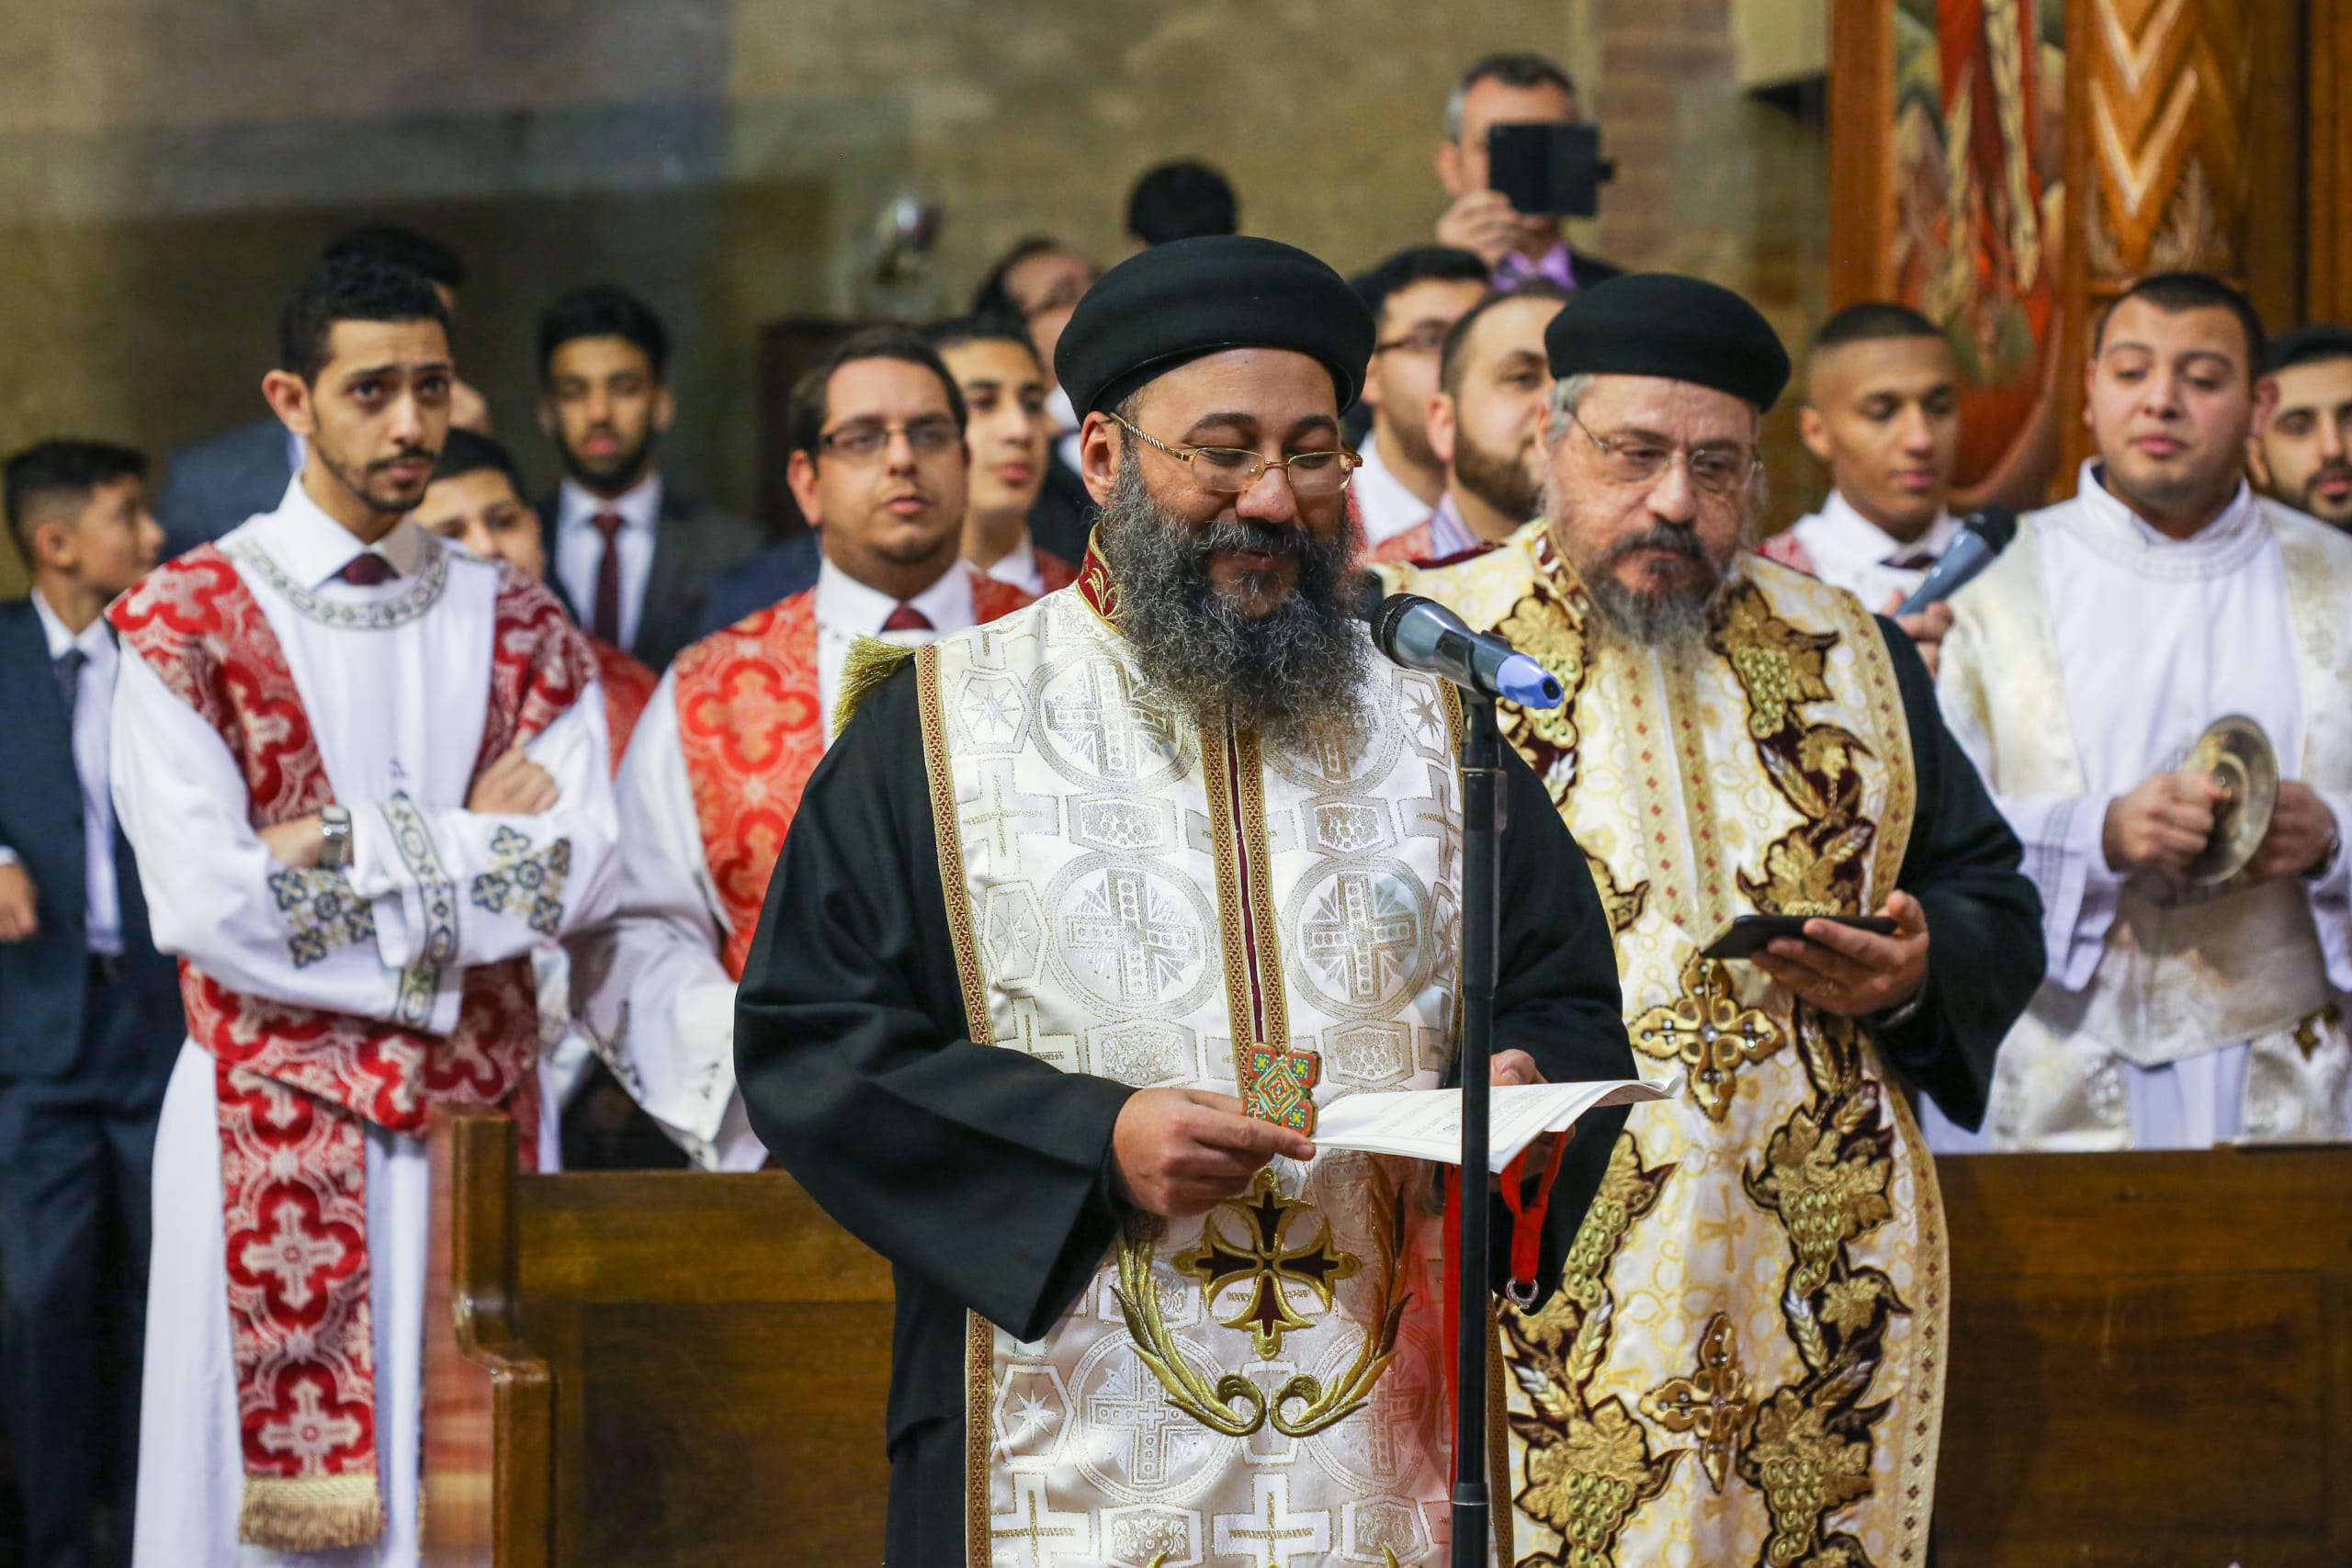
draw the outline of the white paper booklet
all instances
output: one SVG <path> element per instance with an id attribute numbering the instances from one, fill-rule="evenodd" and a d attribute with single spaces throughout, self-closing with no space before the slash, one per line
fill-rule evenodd
<path id="1" fill-rule="evenodd" d="M 1314 1141 L 1317 1147 L 1400 1156 L 1451 1165 L 1461 1164 L 1461 1093 L 1458 1089 L 1360 1093 L 1319 1108 Z M 1656 1086 L 1635 1079 L 1495 1087 L 1491 1091 L 1489 1134 L 1490 1168 L 1497 1174 L 1543 1134 L 1565 1131 L 1595 1108 L 1670 1099 L 1679 1084 Z"/>

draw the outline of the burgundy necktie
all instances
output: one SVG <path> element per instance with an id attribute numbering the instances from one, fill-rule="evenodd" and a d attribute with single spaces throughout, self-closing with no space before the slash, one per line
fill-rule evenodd
<path id="1" fill-rule="evenodd" d="M 603 551 L 597 567 L 592 634 L 604 642 L 616 646 L 621 646 L 620 621 L 621 571 L 616 539 L 626 522 L 619 514 L 610 512 L 596 514 L 591 522 L 603 539 Z"/>
<path id="2" fill-rule="evenodd" d="M 363 551 L 345 563 L 338 574 L 346 583 L 366 588 L 379 586 L 397 575 L 386 558 L 372 552 Z"/>
<path id="3" fill-rule="evenodd" d="M 891 613 L 881 627 L 883 632 L 929 631 L 933 629 L 933 624 L 925 614 L 910 604 L 900 603 Z"/>
<path id="4" fill-rule="evenodd" d="M 1935 555 L 1926 551 L 1917 551 L 1887 563 L 1893 570 L 1911 571 L 1923 571 L 1936 565 L 1939 558 Z"/>

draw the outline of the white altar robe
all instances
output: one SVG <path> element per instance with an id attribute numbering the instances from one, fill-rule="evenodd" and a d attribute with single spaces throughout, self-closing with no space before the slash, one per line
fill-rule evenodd
<path id="1" fill-rule="evenodd" d="M 329 934 L 324 951 L 295 963 L 287 919 L 268 887 L 277 863 L 248 820 L 248 783 L 220 735 L 125 644 L 112 737 L 115 808 L 139 858 L 156 943 L 238 993 L 376 1019 L 397 1020 L 435 926 L 419 877 L 393 841 L 394 829 L 424 836 L 445 884 L 463 888 L 526 839 L 529 854 L 568 839 L 560 929 L 597 918 L 612 900 L 616 829 L 603 694 L 593 682 L 526 749 L 560 788 L 560 802 L 538 817 L 478 815 L 464 809 L 486 717 L 499 571 L 402 520 L 376 547 L 400 575 L 375 588 L 351 586 L 336 575 L 362 547 L 303 493 L 298 475 L 277 511 L 251 519 L 220 541 L 283 649 L 327 773 L 354 820 L 349 885 L 373 919 L 373 937 Z M 423 1143 L 369 1125 L 367 1187 L 380 1479 L 389 1521 L 374 1544 L 323 1553 L 288 1553 L 237 1544 L 243 1461 L 237 1438 L 237 1379 L 229 1335 L 220 1153 L 211 1057 L 187 1040 L 161 1112 L 153 1172 L 157 1220 L 150 1278 L 134 1555 L 136 1568 L 252 1568 L 284 1563 L 399 1568 L 416 1562 L 422 1313 L 428 1212 Z M 476 899 L 462 906 L 430 1003 L 431 1032 L 455 1027 L 466 968 L 529 953 L 542 939 L 521 906 Z"/>
<path id="2" fill-rule="evenodd" d="M 726 938 L 724 906 L 709 868 L 678 728 L 675 665 L 664 672 L 635 730 L 616 784 L 622 849 L 615 910 L 604 927 L 575 940 L 575 1010 L 592 1042 L 632 1098 L 702 1169 L 759 1169 L 768 1152 L 750 1128 L 733 1071 L 735 985 L 719 958 Z M 952 570 L 909 603 L 933 624 L 930 630 L 882 631 L 898 601 L 855 580 L 827 559 L 814 586 L 819 688 L 824 734 L 830 746 L 837 694 L 849 649 L 862 637 L 912 648 L 975 624 L 972 572 Z"/>
<path id="3" fill-rule="evenodd" d="M 1986 779 L 2025 849 L 2024 867 L 2042 897 L 2049 971 L 2031 1010 L 2004 1045 L 2004 1066 L 2036 1031 L 2064 1038 L 2118 976 L 2102 970 L 2128 881 L 2108 867 L 2102 841 L 2106 807 L 2154 773 L 2179 767 L 2202 730 L 2226 714 L 2253 717 L 2273 741 L 2285 778 L 2309 778 L 2341 824 L 2352 821 L 2352 793 L 2344 778 L 2304 773 L 2312 755 L 2307 703 L 2316 694 L 2331 707 L 2352 707 L 2339 654 L 2301 637 L 2299 620 L 2343 622 L 2352 615 L 2352 554 L 2312 535 L 2312 520 L 2260 502 L 2244 486 L 2222 514 L 2189 540 L 2168 539 L 2105 490 L 2086 462 L 2076 498 L 2028 517 L 2029 543 L 1957 596 L 1955 640 L 1947 640 L 1939 687 L 1948 725 Z M 2246 1126 L 2250 1043 L 2222 1040 L 2160 1063 L 2115 1056 L 2105 1093 L 2119 1092 L 2127 1147 L 2199 1148 L 2277 1129 Z M 1989 732 L 1975 693 L 1998 682 L 2052 683 L 2039 700 L 2063 710 L 2081 790 L 2024 793 L 2004 788 L 2005 753 L 2026 749 L 2029 737 Z M 2302 885 L 2325 974 L 2301 979 L 2325 999 L 2352 989 L 2352 874 L 2342 853 Z M 2340 1021 L 2321 1045 L 2305 1049 L 2301 1089 L 2329 1136 L 2346 1133 L 2346 1070 Z M 1993 1106 L 1982 1134 L 1964 1133 L 1927 1108 L 1930 1145 L 1944 1153 L 2013 1147 L 2108 1146 L 2098 1140 L 2020 1143 L 2004 1132 L 2003 1097 L 2030 1082 L 2014 1071 L 1996 1075 Z M 2055 671 L 2044 669 L 2017 619 L 1988 620 L 1994 599 L 2039 588 Z M 2316 580 L 2291 587 L 2282 536 L 2315 555 Z"/>

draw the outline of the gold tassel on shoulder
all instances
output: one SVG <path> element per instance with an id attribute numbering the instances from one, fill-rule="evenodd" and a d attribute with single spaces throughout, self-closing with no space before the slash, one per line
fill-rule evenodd
<path id="1" fill-rule="evenodd" d="M 839 692 L 836 696 L 831 738 L 839 738 L 865 696 L 917 651 L 914 648 L 894 645 L 873 637 L 857 637 L 844 656 Z"/>

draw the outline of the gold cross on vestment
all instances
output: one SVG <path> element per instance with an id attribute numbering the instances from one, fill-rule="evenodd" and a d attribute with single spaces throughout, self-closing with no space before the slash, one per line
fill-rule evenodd
<path id="1" fill-rule="evenodd" d="M 1631 1021 L 1627 1032 L 1635 1049 L 1656 1059 L 1679 1061 L 1686 1067 L 1690 1097 L 1713 1122 L 1724 1122 L 1736 1090 L 1736 1069 L 1770 1056 L 1785 1043 L 1782 1032 L 1766 1012 L 1739 1006 L 1726 966 L 1694 953 L 1680 974 L 1682 995 L 1672 1003 L 1651 1008 Z"/>
<path id="2" fill-rule="evenodd" d="M 1295 1215 L 1312 1207 L 1306 1201 L 1283 1198 L 1272 1168 L 1259 1170 L 1249 1197 L 1224 1204 L 1204 1220 L 1200 1241 L 1174 1260 L 1179 1270 L 1197 1276 L 1203 1283 L 1204 1308 L 1228 1285 L 1243 1281 L 1250 1287 L 1245 1306 L 1224 1325 L 1251 1332 L 1259 1358 L 1272 1361 L 1280 1352 L 1285 1333 L 1313 1325 L 1294 1305 L 1287 1293 L 1289 1285 L 1306 1286 L 1327 1310 L 1333 1304 L 1333 1286 L 1357 1272 L 1358 1259 L 1331 1247 L 1329 1222 L 1321 1223 L 1313 1241 L 1303 1247 L 1285 1246 L 1285 1231 Z M 1244 1224 L 1244 1238 L 1237 1241 L 1218 1225 L 1218 1214 L 1234 1211 Z"/>

